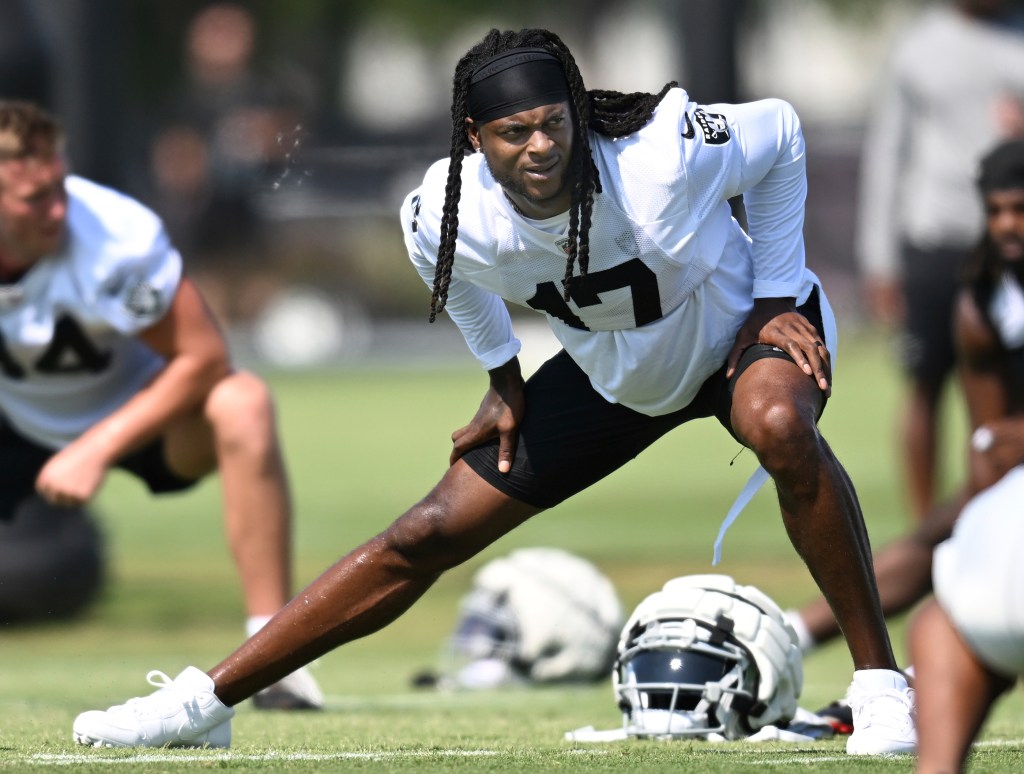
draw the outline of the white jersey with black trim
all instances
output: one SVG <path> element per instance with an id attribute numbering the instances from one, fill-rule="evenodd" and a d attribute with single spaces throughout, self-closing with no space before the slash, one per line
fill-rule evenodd
<path id="1" fill-rule="evenodd" d="M 515 213 L 478 152 L 464 159 L 456 255 L 446 309 L 481 364 L 490 370 L 512 359 L 521 347 L 502 299 L 543 312 L 557 338 L 605 398 L 653 416 L 686 407 L 704 381 L 722 365 L 756 297 L 793 297 L 802 304 L 818 280 L 805 266 L 802 232 L 806 183 L 803 139 L 795 112 L 782 100 L 767 100 L 739 105 L 697 105 L 680 89 L 672 89 L 661 102 L 649 124 L 620 140 L 590 135 L 602 190 L 594 199 L 588 280 L 574 285 L 569 302 L 562 300 L 569 213 L 544 221 L 533 221 Z M 431 166 L 421 187 L 408 196 L 400 213 L 410 259 L 429 286 L 433 283 L 448 163 L 445 159 Z M 748 219 L 749 237 L 732 217 L 728 199 L 742 192 Z M 835 347 L 834 321 L 822 295 L 828 346 Z"/>
<path id="2" fill-rule="evenodd" d="M 68 241 L 59 253 L 42 258 L 17 283 L 0 287 L 0 412 L 20 434 L 47 447 L 61 448 L 125 403 L 163 367 L 165 361 L 137 339 L 135 335 L 159 321 L 169 308 L 181 278 L 182 263 L 157 216 L 132 198 L 72 175 L 66 180 Z"/>

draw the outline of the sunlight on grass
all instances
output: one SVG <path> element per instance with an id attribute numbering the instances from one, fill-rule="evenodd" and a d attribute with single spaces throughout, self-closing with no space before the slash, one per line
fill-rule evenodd
<path id="1" fill-rule="evenodd" d="M 800 746 L 691 743 L 623 743 L 588 747 L 563 742 L 564 732 L 587 724 L 607 729 L 621 723 L 609 681 L 583 688 L 445 695 L 413 690 L 409 680 L 420 670 L 436 667 L 441 647 L 455 620 L 457 601 L 481 563 L 515 548 L 534 545 L 559 546 L 591 559 L 612 579 L 628 609 L 672 576 L 711 571 L 711 549 L 718 526 L 755 464 L 712 420 L 673 432 L 605 482 L 530 522 L 440 580 L 415 607 L 388 629 L 322 657 L 312 668 L 328 697 L 328 711 L 317 714 L 265 714 L 241 704 L 232 751 L 91 751 L 73 746 L 69 731 L 75 713 L 148 692 L 144 674 L 152 668 L 174 674 L 188 664 L 210 668 L 241 642 L 243 614 L 237 580 L 224 543 L 218 482 L 211 480 L 185 495 L 153 500 L 128 476 L 112 474 L 96 507 L 108 538 L 110 580 L 100 602 L 77 621 L 0 629 L 0 767 L 89 771 L 213 768 L 308 771 L 338 768 L 380 771 L 655 771 L 698 772 L 775 771 L 908 771 L 909 761 L 855 761 L 845 758 L 841 739 Z M 430 488 L 446 467 L 451 431 L 467 422 L 483 394 L 486 378 L 469 365 L 449 370 L 271 374 L 296 504 L 296 582 L 304 585 L 345 552 L 377 532 Z M 836 388 L 821 428 L 857 484 L 876 547 L 909 524 L 901 499 L 893 439 L 900 394 L 899 378 L 877 337 L 848 340 Z M 771 485 L 758 494 L 726 537 L 721 571 L 766 590 L 784 607 L 808 601 L 816 589 L 785 537 Z M 975 760 L 976 772 L 1022 769 L 1024 704 L 1017 692 L 996 710 Z M 813 710 L 842 694 L 852 667 L 843 643 L 834 643 L 807 660 L 803 705 Z M 962 415 L 954 402 L 946 418 L 952 443 L 963 441 Z M 903 653 L 903 619 L 891 626 L 898 653 Z"/>

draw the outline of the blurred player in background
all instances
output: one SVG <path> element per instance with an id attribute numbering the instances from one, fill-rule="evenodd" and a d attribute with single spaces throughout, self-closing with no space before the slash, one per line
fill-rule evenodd
<path id="1" fill-rule="evenodd" d="M 854 687 L 860 725 L 846 747 L 854 755 L 913 751 L 912 694 L 898 672 L 875 588 L 868 538 L 853 486 L 815 425 L 831 390 L 830 351 L 836 346 L 834 318 L 815 275 L 806 269 L 802 233 L 806 187 L 804 141 L 793 108 L 780 100 L 699 106 L 671 83 L 656 94 L 587 91 L 570 50 L 547 30 L 492 31 L 457 64 L 454 81 L 451 157 L 435 164 L 401 209 L 401 222 L 411 260 L 433 290 L 431 319 L 446 308 L 491 381 L 473 421 L 454 433 L 450 466 L 437 486 L 382 533 L 341 559 L 251 639 L 208 674 L 191 666 L 147 699 L 78 717 L 73 731 L 80 744 L 230 744 L 231 705 L 330 649 L 384 627 L 410 607 L 440 576 L 538 513 L 572 496 L 628 462 L 664 434 L 693 419 L 714 416 L 741 443 L 752 448 L 775 484 L 787 533 L 841 619 L 855 664 Z M 506 301 L 541 311 L 564 348 L 524 383 Z M 732 218 L 728 199 L 743 193 L 751 236 Z M 177 701 L 182 711 L 166 718 L 161 709 Z"/>
<path id="2" fill-rule="evenodd" d="M 288 173 L 289 158 L 301 139 L 303 125 L 312 113 L 311 84 L 293 64 L 260 62 L 260 30 L 252 8 L 237 2 L 206 2 L 189 21 L 184 38 L 184 78 L 164 99 L 149 154 L 148 199 L 159 213 L 176 245 L 184 253 L 189 273 L 220 320 L 251 320 L 280 288 L 281 278 L 270 262 L 272 234 L 260 212 L 259 198 Z"/>
<path id="3" fill-rule="evenodd" d="M 0 102 L 0 456 L 0 519 L 11 520 L 24 500 L 38 493 L 50 506 L 79 509 L 94 499 L 110 469 L 117 467 L 134 473 L 154 494 L 185 490 L 216 469 L 221 475 L 227 536 L 242 579 L 250 636 L 290 598 L 290 497 L 279 447 L 272 401 L 266 386 L 253 375 L 233 370 L 222 334 L 192 282 L 181 274 L 181 259 L 155 214 L 119 193 L 68 173 L 62 131 L 55 119 L 31 102 Z M 319 707 L 320 692 L 308 673 L 292 674 L 256 699 L 258 707 Z M 22 509 L 18 518 L 33 518 L 31 509 Z"/>
<path id="4" fill-rule="evenodd" d="M 1024 670 L 1024 562 L 1020 561 L 1024 543 L 1024 519 L 1021 512 L 1024 501 L 1024 467 L 1017 467 L 968 503 L 955 526 L 952 537 L 936 548 L 933 567 L 935 596 L 921 608 L 910 623 L 909 640 L 918 698 L 917 717 L 920 747 L 917 771 L 923 774 L 939 774 L 962 771 L 974 739 L 996 700 L 1013 686 Z"/>
<path id="5" fill-rule="evenodd" d="M 971 250 L 980 236 L 980 210 L 971 184 L 979 157 L 1001 139 L 1024 135 L 1024 33 L 1006 23 L 1010 4 L 1004 0 L 959 0 L 937 3 L 912 24 L 893 51 L 878 96 L 870 110 L 864 144 L 857 245 L 870 310 L 883 323 L 901 325 L 900 360 L 909 380 L 899 441 L 911 515 L 920 522 L 935 502 L 938 473 L 941 398 L 956 361 L 950 324 L 958 284 Z"/>
<path id="6" fill-rule="evenodd" d="M 935 546 L 948 537 L 962 506 L 970 497 L 997 482 L 1006 471 L 1024 461 L 1024 139 L 999 144 L 982 159 L 975 189 L 985 209 L 985 232 L 958 291 L 953 326 L 960 373 L 972 431 L 968 460 L 968 479 L 963 492 L 950 502 L 936 506 L 914 531 L 882 549 L 874 561 L 883 608 L 888 616 L 904 611 L 922 599 L 932 588 L 932 557 Z M 787 613 L 806 651 L 841 634 L 825 600 L 819 599 L 800 610 Z"/>

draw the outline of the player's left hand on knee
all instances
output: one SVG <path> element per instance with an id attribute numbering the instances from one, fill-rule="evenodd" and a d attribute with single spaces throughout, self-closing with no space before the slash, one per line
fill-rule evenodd
<path id="1" fill-rule="evenodd" d="M 727 361 L 727 379 L 733 376 L 743 351 L 753 344 L 767 344 L 786 352 L 803 371 L 814 379 L 820 389 L 827 395 L 831 395 L 831 377 L 830 354 L 815 326 L 795 309 L 795 299 L 789 298 L 767 299 L 755 299 L 753 309 L 738 333 Z"/>

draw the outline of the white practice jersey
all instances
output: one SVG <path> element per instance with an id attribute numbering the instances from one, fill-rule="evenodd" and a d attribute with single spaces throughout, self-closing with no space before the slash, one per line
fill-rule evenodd
<path id="1" fill-rule="evenodd" d="M 665 414 L 688 405 L 703 382 L 722 365 L 756 297 L 794 297 L 802 304 L 818 280 L 805 266 L 802 230 L 806 187 L 804 143 L 797 117 L 788 103 L 774 99 L 745 104 L 697 106 L 681 89 L 672 89 L 660 103 L 650 124 L 621 140 L 590 135 L 602 191 L 595 195 L 588 278 L 567 302 L 562 300 L 569 213 L 541 222 L 522 217 L 513 210 L 479 152 L 464 159 L 456 254 L 446 309 L 482 366 L 490 370 L 510 360 L 521 348 L 503 300 L 544 312 L 556 337 L 605 398 L 649 415 Z M 407 196 L 400 218 L 411 259 L 428 286 L 433 284 L 448 163 L 445 159 L 431 166 L 421 187 Z M 728 199 L 743 192 L 750 236 L 732 218 Z M 827 343 L 834 354 L 834 320 L 822 295 Z"/>
<path id="2" fill-rule="evenodd" d="M 169 308 L 181 278 L 182 264 L 158 217 L 139 203 L 119 193 L 73 175 L 65 181 L 68 194 L 68 240 L 62 252 L 42 259 L 15 284 L 0 287 L 0 410 L 8 422 L 27 438 L 51 448 L 61 448 L 125 403 L 163 367 L 165 361 L 140 342 L 135 335 L 159 321 Z"/>
<path id="3" fill-rule="evenodd" d="M 1024 520 L 1021 516 L 1021 505 L 1024 500 L 1024 465 L 1010 471 L 996 484 L 977 495 L 965 506 L 954 527 L 951 538 L 936 547 L 933 560 L 933 584 L 936 598 L 977 656 L 990 667 L 1009 676 L 1024 675 L 1024 565 L 1020 558 L 1024 545 Z"/>

